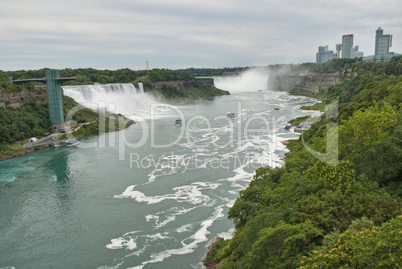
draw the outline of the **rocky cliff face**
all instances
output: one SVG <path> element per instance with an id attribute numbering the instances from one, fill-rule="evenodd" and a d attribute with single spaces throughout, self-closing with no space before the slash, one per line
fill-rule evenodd
<path id="1" fill-rule="evenodd" d="M 15 93 L 4 93 L 0 92 L 0 107 L 6 107 L 4 106 L 12 107 L 14 108 L 19 107 L 30 102 L 34 99 L 38 104 L 43 104 L 47 103 L 47 94 L 45 90 L 41 89 L 37 89 L 33 91 L 29 91 L 25 89 L 24 88 L 21 92 Z"/>
<path id="2" fill-rule="evenodd" d="M 273 90 L 280 90 L 287 91 L 293 93 L 305 94 L 310 95 L 327 89 L 331 86 L 342 82 L 350 79 L 346 77 L 342 78 L 337 75 L 333 74 L 318 75 L 314 74 L 302 75 L 276 74 L 269 76 L 269 88 Z"/>

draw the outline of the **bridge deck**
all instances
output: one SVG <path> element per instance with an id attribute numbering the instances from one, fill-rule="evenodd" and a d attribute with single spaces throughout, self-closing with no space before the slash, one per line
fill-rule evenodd
<path id="1" fill-rule="evenodd" d="M 10 81 L 16 84 L 19 84 L 33 82 L 39 82 L 46 83 L 47 81 L 47 79 L 45 78 L 36 78 L 32 79 L 26 79 L 16 80 L 12 80 Z M 73 77 L 61 77 L 57 78 L 53 78 L 53 80 L 64 82 L 65 81 L 74 80 L 77 78 Z"/>

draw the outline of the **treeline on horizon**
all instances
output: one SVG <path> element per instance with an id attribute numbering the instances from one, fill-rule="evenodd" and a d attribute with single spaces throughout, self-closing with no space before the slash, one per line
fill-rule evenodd
<path id="1" fill-rule="evenodd" d="M 85 85 L 97 83 L 105 84 L 110 83 L 149 82 L 183 80 L 191 80 L 196 79 L 188 73 L 166 69 L 153 69 L 148 71 L 144 70 L 135 71 L 127 68 L 115 70 L 100 70 L 89 68 L 71 69 L 67 68 L 60 71 L 62 77 L 76 77 L 76 80 L 68 81 L 62 85 Z M 9 79 L 11 76 L 13 80 L 41 78 L 45 78 L 45 69 L 35 70 L 4 71 L 0 71 L 0 92 L 14 92 L 19 91 L 23 88 L 33 89 L 33 85 L 38 84 L 37 82 L 23 84 L 21 86 L 10 83 Z"/>
<path id="2" fill-rule="evenodd" d="M 226 73 L 235 72 L 242 72 L 252 68 L 264 68 L 269 72 L 277 73 L 279 72 L 284 73 L 289 72 L 294 73 L 301 72 L 318 73 L 316 74 L 357 72 L 361 70 L 369 71 L 375 74 L 383 72 L 387 75 L 398 75 L 402 74 L 402 55 L 391 58 L 391 62 L 383 63 L 379 63 L 363 62 L 363 58 L 347 59 L 333 59 L 325 63 L 319 64 L 312 63 L 292 64 L 279 64 L 264 66 L 260 66 L 214 68 L 192 68 L 173 70 L 167 69 L 133 70 L 126 68 L 115 70 L 101 70 L 90 68 L 83 68 L 75 69 L 67 68 L 61 70 L 61 76 L 68 77 L 76 77 L 76 80 L 65 83 L 65 85 L 83 85 L 97 83 L 105 84 L 110 83 L 150 82 L 163 81 L 186 80 L 193 80 L 197 77 L 220 76 Z M 33 88 L 34 83 L 21 86 L 9 82 L 10 76 L 14 80 L 22 79 L 45 78 L 45 69 L 34 70 L 0 71 L 0 90 L 3 92 L 13 92 L 21 90 L 24 87 L 29 89 Z"/>
<path id="3" fill-rule="evenodd" d="M 327 91 L 315 95 L 327 105 L 338 102 L 338 115 L 322 115 L 300 139 L 289 143 L 290 152 L 286 157 L 284 166 L 279 168 L 263 167 L 258 169 L 248 187 L 240 192 L 240 196 L 229 210 L 229 218 L 234 222 L 236 230 L 232 239 L 217 242 L 207 263 L 217 268 L 301 268 L 402 268 L 402 262 L 402 123 L 402 79 L 400 67 L 402 58 L 398 57 L 389 63 L 373 63 L 349 62 L 338 71 L 353 73 L 352 79 L 331 87 Z M 328 144 L 338 143 L 338 163 L 334 162 L 330 155 L 325 155 Z M 343 61 L 336 60 L 316 68 L 335 70 L 341 68 L 336 64 Z M 316 158 L 307 150 L 306 146 L 320 153 L 320 159 Z M 337 130 L 326 128 L 332 124 L 338 124 Z"/>

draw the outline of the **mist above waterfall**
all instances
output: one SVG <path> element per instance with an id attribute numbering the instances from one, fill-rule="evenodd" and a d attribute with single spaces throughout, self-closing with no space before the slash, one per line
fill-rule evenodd
<path id="1" fill-rule="evenodd" d="M 214 79 L 215 86 L 220 89 L 226 90 L 230 92 L 243 92 L 264 90 L 268 90 L 268 78 L 269 74 L 267 69 L 263 68 L 253 68 L 242 72 L 240 76 L 216 77 Z"/>
<path id="2" fill-rule="evenodd" d="M 68 86 L 63 86 L 64 95 L 71 97 L 80 104 L 92 109 L 96 110 L 101 107 L 105 107 L 109 111 L 115 113 L 119 113 L 133 119 L 139 116 L 147 118 L 149 117 L 150 113 L 151 104 L 158 102 L 150 95 L 144 92 L 142 85 L 141 83 L 137 89 L 132 83 L 127 83 L 123 84 L 100 84 L 90 85 Z"/>

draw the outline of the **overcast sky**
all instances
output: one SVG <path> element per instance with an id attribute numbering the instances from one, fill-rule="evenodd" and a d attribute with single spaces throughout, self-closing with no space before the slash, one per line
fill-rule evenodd
<path id="1" fill-rule="evenodd" d="M 359 45 L 365 56 L 374 54 L 375 29 L 382 27 L 385 34 L 393 34 L 393 47 L 389 50 L 402 53 L 402 0 L 336 0 L 274 0 L 80 0 L 0 0 L 0 70 L 40 69 L 45 67 L 62 69 L 67 68 L 84 68 L 109 69 L 128 68 L 137 70 L 146 68 L 146 60 L 151 68 L 164 68 L 175 69 L 193 67 L 211 67 L 260 66 L 269 64 L 315 62 L 315 55 L 320 45 L 329 45 L 329 49 L 335 50 L 335 43 L 341 43 L 342 34 L 354 34 L 354 45 Z"/>

